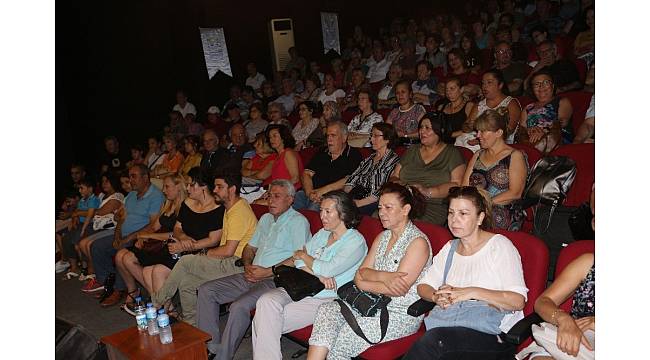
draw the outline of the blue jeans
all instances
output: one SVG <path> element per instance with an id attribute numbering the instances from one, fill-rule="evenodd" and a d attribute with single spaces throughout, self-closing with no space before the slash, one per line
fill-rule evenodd
<path id="1" fill-rule="evenodd" d="M 307 196 L 304 191 L 305 190 L 301 190 L 295 193 L 294 201 L 292 206 L 294 210 L 307 209 L 316 211 L 320 211 L 320 205 L 311 201 Z"/>
<path id="2" fill-rule="evenodd" d="M 95 269 L 96 279 L 100 284 L 104 284 L 104 282 L 110 273 L 115 273 L 116 277 L 114 288 L 116 290 L 126 290 L 126 286 L 118 271 L 115 268 L 113 258 L 117 252 L 117 249 L 113 248 L 112 242 L 114 238 L 113 234 L 97 239 L 91 244 L 91 253 L 93 264 Z M 131 241 L 122 245 L 122 248 L 130 246 L 134 243 Z"/>

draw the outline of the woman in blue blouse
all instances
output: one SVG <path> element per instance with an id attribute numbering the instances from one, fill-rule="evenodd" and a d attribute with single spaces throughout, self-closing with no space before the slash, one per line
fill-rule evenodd
<path id="1" fill-rule="evenodd" d="M 282 334 L 303 328 L 313 323 L 319 305 L 337 297 L 336 288 L 352 280 L 368 251 L 365 239 L 355 228 L 361 220 L 357 207 L 346 192 L 335 190 L 325 194 L 321 203 L 320 214 L 323 228 L 315 234 L 302 250 L 296 251 L 293 257 L 294 266 L 319 277 L 326 288 L 313 297 L 307 297 L 297 302 L 292 301 L 284 288 L 277 288 L 266 293 L 257 301 L 256 312 L 252 326 L 252 338 L 254 358 L 275 359 L 282 359 L 280 339 Z"/>

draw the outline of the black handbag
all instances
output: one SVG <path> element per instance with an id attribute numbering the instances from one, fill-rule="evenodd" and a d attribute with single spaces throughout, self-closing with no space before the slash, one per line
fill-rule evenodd
<path id="1" fill-rule="evenodd" d="M 293 301 L 299 301 L 306 297 L 316 295 L 326 287 L 324 285 L 319 278 L 305 271 L 292 267 L 284 265 L 281 265 L 273 268 L 274 277 L 273 279 L 276 286 L 284 288 Z"/>
<path id="2" fill-rule="evenodd" d="M 370 344 L 374 345 L 380 343 L 385 337 L 389 320 L 389 316 L 387 306 L 392 299 L 388 296 L 381 294 L 375 294 L 361 290 L 355 285 L 354 281 L 350 281 L 339 288 L 337 292 L 339 299 L 334 299 L 339 303 L 342 314 L 348 324 L 356 334 Z M 364 317 L 373 317 L 380 310 L 380 318 L 381 338 L 376 342 L 370 341 L 364 334 L 350 308 L 354 309 Z"/>
<path id="3" fill-rule="evenodd" d="M 591 221 L 593 217 L 590 207 L 588 203 L 584 203 L 574 211 L 569 218 L 568 223 L 572 233 L 574 239 L 579 240 L 590 240 L 595 239 L 595 233 L 591 225 Z"/>
<path id="4" fill-rule="evenodd" d="M 528 177 L 526 185 L 521 199 L 512 204 L 515 209 L 524 209 L 536 205 L 547 205 L 551 207 L 548 221 L 544 230 L 537 229 L 537 221 L 534 222 L 537 231 L 543 233 L 548 230 L 554 210 L 563 202 L 576 176 L 576 168 L 575 161 L 566 156 L 547 156 L 542 158 L 535 164 Z"/>

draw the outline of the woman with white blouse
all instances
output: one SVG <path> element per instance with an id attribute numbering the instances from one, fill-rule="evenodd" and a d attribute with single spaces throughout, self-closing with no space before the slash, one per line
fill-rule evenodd
<path id="1" fill-rule="evenodd" d="M 360 113 L 354 117 L 348 126 L 348 144 L 353 147 L 371 147 L 370 138 L 371 129 L 374 124 L 379 122 L 383 122 L 383 116 L 375 111 L 377 101 L 376 98 L 370 89 L 366 88 L 362 88 L 358 93 L 357 97 L 357 101 L 360 111 Z"/>
<path id="2" fill-rule="evenodd" d="M 324 85 L 324 89 L 321 93 L 318 99 L 322 104 L 324 104 L 329 101 L 335 101 L 340 104 L 344 99 L 346 94 L 343 90 L 336 87 L 334 77 L 332 74 L 329 73 L 325 75 Z"/>
<path id="3" fill-rule="evenodd" d="M 315 109 L 315 104 L 309 100 L 299 104 L 298 111 L 300 119 L 293 129 L 292 134 L 296 142 L 295 150 L 299 151 L 304 148 L 321 144 L 324 142 L 323 134 L 319 126 L 319 119 L 312 116 Z"/>

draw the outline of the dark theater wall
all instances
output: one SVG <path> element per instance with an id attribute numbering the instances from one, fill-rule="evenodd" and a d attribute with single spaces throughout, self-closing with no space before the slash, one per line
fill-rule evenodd
<path id="1" fill-rule="evenodd" d="M 365 31 L 374 35 L 379 27 L 388 25 L 390 20 L 398 15 L 406 17 L 435 14 L 436 2 L 429 2 L 417 8 L 385 7 L 369 10 L 380 2 L 345 0 L 290 1 L 284 0 L 264 1 L 179 0 L 106 1 L 102 2 L 71 0 L 56 2 L 56 122 L 57 182 L 67 180 L 67 167 L 73 160 L 95 167 L 94 155 L 102 149 L 101 139 L 108 134 L 117 134 L 124 149 L 134 142 L 144 143 L 146 136 L 161 128 L 167 120 L 166 115 L 173 105 L 175 88 L 182 87 L 187 90 L 201 117 L 208 105 L 215 104 L 222 105 L 233 79 L 220 73 L 208 81 L 198 27 L 223 27 L 235 80 L 245 79 L 245 66 L 248 61 L 257 61 L 259 70 L 269 77 L 271 73 L 268 21 L 273 18 L 293 18 L 296 46 L 306 59 L 317 59 L 323 55 L 320 21 L 320 11 L 338 12 L 342 43 L 355 25 L 360 24 Z"/>

